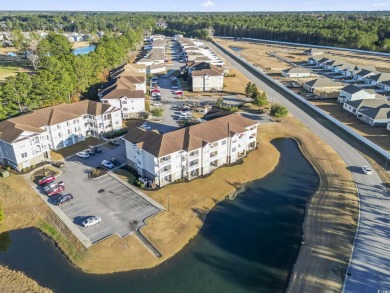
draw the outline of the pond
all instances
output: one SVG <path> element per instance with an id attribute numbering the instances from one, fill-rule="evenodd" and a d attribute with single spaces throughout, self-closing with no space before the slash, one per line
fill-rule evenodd
<path id="1" fill-rule="evenodd" d="M 74 49 L 73 52 L 74 55 L 82 55 L 87 54 L 95 50 L 96 49 L 96 45 L 89 45 L 91 46 L 82 47 Z"/>
<path id="2" fill-rule="evenodd" d="M 87 274 L 71 265 L 49 238 L 32 228 L 10 232 L 1 236 L 0 257 L 0 264 L 9 266 L 9 268 L 22 271 L 42 285 L 57 292 L 210 292 L 281 292 L 286 288 L 290 272 L 297 257 L 302 239 L 302 225 L 304 218 L 306 204 L 317 188 L 319 182 L 317 174 L 302 154 L 295 141 L 290 139 L 277 139 L 272 142 L 282 155 L 276 169 L 266 177 L 247 184 L 237 195 L 234 200 L 226 200 L 217 205 L 207 216 L 205 223 L 200 232 L 187 246 L 174 257 L 153 269 L 142 270 L 103 275 Z"/>
<path id="3" fill-rule="evenodd" d="M 244 50 L 244 48 L 232 46 L 229 46 L 229 48 L 236 52 L 240 52 L 240 51 Z"/>

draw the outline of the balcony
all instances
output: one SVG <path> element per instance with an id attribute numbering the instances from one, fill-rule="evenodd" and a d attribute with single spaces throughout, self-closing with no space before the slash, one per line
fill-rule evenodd
<path id="1" fill-rule="evenodd" d="M 172 169 L 171 168 L 167 169 L 169 168 L 165 168 L 161 170 L 160 171 L 159 175 L 161 176 L 165 176 L 171 173 L 172 171 Z"/>
<path id="2" fill-rule="evenodd" d="M 163 160 L 165 159 L 160 159 L 159 161 L 159 165 L 162 166 L 163 166 L 167 165 L 171 163 L 171 159 L 167 159 Z"/>
<path id="3" fill-rule="evenodd" d="M 189 154 L 189 159 L 191 159 L 191 160 L 199 157 L 199 152 L 194 152 Z"/>
<path id="4" fill-rule="evenodd" d="M 210 154 L 210 159 L 216 159 L 218 155 L 218 153 L 219 152 L 215 151 L 211 153 Z"/>

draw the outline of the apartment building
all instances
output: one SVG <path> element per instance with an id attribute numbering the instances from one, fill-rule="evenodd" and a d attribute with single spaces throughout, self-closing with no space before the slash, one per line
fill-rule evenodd
<path id="1" fill-rule="evenodd" d="M 374 99 L 376 98 L 375 91 L 370 89 L 366 89 L 366 90 L 360 87 L 353 85 L 347 85 L 347 86 L 341 89 L 339 96 L 337 100 L 339 103 L 343 103 L 348 101 L 352 101 L 366 99 Z"/>
<path id="2" fill-rule="evenodd" d="M 258 122 L 245 118 L 238 114 L 231 114 L 225 116 L 216 118 L 212 120 L 164 134 L 159 134 L 152 131 L 145 131 L 137 128 L 129 130 L 129 133 L 125 137 L 127 162 L 129 166 L 136 170 L 140 176 L 146 177 L 154 182 L 159 186 L 163 186 L 182 178 L 191 180 L 199 176 L 208 174 L 217 168 L 224 165 L 233 163 L 247 155 L 247 153 L 256 148 L 257 127 Z"/>
<path id="3" fill-rule="evenodd" d="M 145 113 L 145 103 L 146 81 L 145 73 L 142 73 L 131 70 L 134 66 L 128 66 L 123 69 L 116 69 L 111 73 L 112 79 L 104 85 L 102 89 L 99 91 L 98 96 L 100 100 L 103 104 L 108 104 L 114 107 L 121 109 L 123 119 L 137 118 Z"/>
<path id="4" fill-rule="evenodd" d="M 120 109 L 90 100 L 85 100 L 80 102 L 71 104 L 62 104 L 55 106 L 36 110 L 31 113 L 26 114 L 0 122 L 0 163 L 11 167 L 17 170 L 36 164 L 50 157 L 50 150 L 55 150 L 63 148 L 81 141 L 90 136 L 97 137 L 106 132 L 117 130 L 122 128 L 122 121 Z"/>

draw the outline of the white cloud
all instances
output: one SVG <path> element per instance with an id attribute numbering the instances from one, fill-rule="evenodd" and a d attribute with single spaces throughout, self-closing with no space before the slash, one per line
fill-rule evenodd
<path id="1" fill-rule="evenodd" d="M 375 7 L 377 7 L 390 6 L 390 3 L 388 2 L 382 2 L 380 3 L 376 3 L 372 5 Z"/>
<path id="2" fill-rule="evenodd" d="M 210 0 L 207 1 L 202 4 L 204 7 L 210 7 L 215 6 L 215 3 Z"/>

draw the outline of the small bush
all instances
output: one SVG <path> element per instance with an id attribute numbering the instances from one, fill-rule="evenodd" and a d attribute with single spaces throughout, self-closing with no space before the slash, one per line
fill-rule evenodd
<path id="1" fill-rule="evenodd" d="M 7 167 L 6 165 L 5 170 L 10 171 L 11 168 L 8 166 Z"/>
<path id="2" fill-rule="evenodd" d="M 3 221 L 4 217 L 4 213 L 2 208 L 1 207 L 0 205 L 0 223 Z"/>

